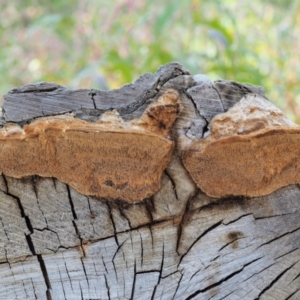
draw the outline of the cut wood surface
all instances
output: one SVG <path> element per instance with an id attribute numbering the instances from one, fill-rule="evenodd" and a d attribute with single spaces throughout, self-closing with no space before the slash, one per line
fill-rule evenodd
<path id="1" fill-rule="evenodd" d="M 0 235 L 0 299 L 213 299 L 259 299 L 300 300 L 300 248 L 299 127 L 289 121 L 267 100 L 262 87 L 222 80 L 212 82 L 204 75 L 192 75 L 179 63 L 171 63 L 158 69 L 155 74 L 145 74 L 134 82 L 112 91 L 87 90 L 70 90 L 53 83 L 39 83 L 16 88 L 4 95 L 0 125 L 0 197 Z M 247 98 L 253 106 L 257 102 L 269 115 L 258 110 L 252 116 L 243 105 Z M 239 182 L 248 184 L 245 189 Z M 242 106 L 243 115 L 238 109 Z"/>

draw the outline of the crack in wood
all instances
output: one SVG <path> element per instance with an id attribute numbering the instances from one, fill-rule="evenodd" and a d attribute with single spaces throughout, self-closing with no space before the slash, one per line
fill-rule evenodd
<path id="1" fill-rule="evenodd" d="M 94 97 L 96 94 L 92 91 L 88 94 L 92 96 L 91 97 L 94 107 L 95 110 L 97 110 L 97 108 Z"/>
<path id="2" fill-rule="evenodd" d="M 106 275 L 104 274 L 105 283 L 107 291 L 108 299 L 111 299 L 110 294 L 110 287 L 109 287 Z"/>
<path id="3" fill-rule="evenodd" d="M 134 273 L 132 286 L 131 295 L 130 299 L 134 299 L 134 294 L 136 282 L 136 274 L 137 276 L 136 269 L 136 260 L 134 260 Z"/>
<path id="4" fill-rule="evenodd" d="M 256 248 L 258 249 L 264 246 L 265 245 L 267 245 L 285 236 L 293 233 L 299 230 L 300 230 L 300 226 L 299 228 L 297 228 L 293 230 L 280 235 L 262 244 L 258 247 Z"/>
<path id="5" fill-rule="evenodd" d="M 188 200 L 186 203 L 185 208 L 178 226 L 177 242 L 176 245 L 176 252 L 179 256 L 180 255 L 179 251 L 180 243 L 182 232 L 183 227 L 187 219 L 189 218 L 190 204 L 195 198 L 197 196 L 198 192 L 196 190 L 195 195 L 194 195 L 188 199 Z"/>
<path id="6" fill-rule="evenodd" d="M 50 292 L 51 290 L 51 285 L 48 274 L 44 261 L 42 255 L 39 255 L 38 253 L 37 257 L 43 277 L 44 277 L 44 281 L 46 285 L 47 289 L 46 294 L 47 300 L 52 300 L 52 297 Z"/>
<path id="7" fill-rule="evenodd" d="M 285 269 L 272 280 L 269 285 L 264 288 L 254 300 L 258 300 L 261 299 L 261 298 L 267 291 L 271 289 L 276 282 L 287 272 L 297 263 L 293 263 L 292 265 Z"/>
<path id="8" fill-rule="evenodd" d="M 274 260 L 277 260 L 287 255 L 290 255 L 288 254 L 295 252 L 293 251 L 298 251 L 299 250 L 298 246 L 297 248 L 291 250 L 281 255 L 274 258 Z"/>
<path id="9" fill-rule="evenodd" d="M 179 267 L 184 258 L 190 251 L 198 241 L 210 232 L 219 226 L 222 225 L 223 220 L 221 220 L 211 226 L 202 232 L 202 234 L 197 237 L 193 242 L 188 249 L 181 257 L 179 261 L 178 266 Z"/>
<path id="10" fill-rule="evenodd" d="M 204 119 L 206 124 L 205 125 L 202 129 L 201 139 L 202 138 L 203 138 L 208 130 L 209 123 L 207 119 L 208 118 L 205 118 L 199 109 L 198 109 L 194 99 L 193 98 L 188 92 L 186 88 L 185 93 L 185 94 L 189 100 L 190 100 L 199 119 L 202 118 Z"/>
<path id="11" fill-rule="evenodd" d="M 62 284 L 62 289 L 64 296 L 65 299 L 67 299 L 65 289 L 64 284 Z M 58 272 L 60 276 L 60 281 L 63 283 L 64 282 L 62 277 L 61 272 L 59 269 Z"/>
<path id="12" fill-rule="evenodd" d="M 162 248 L 162 256 L 160 268 L 159 273 L 159 277 L 158 281 L 153 290 L 152 297 L 151 295 L 151 300 L 156 299 L 154 298 L 156 293 L 157 288 L 159 285 L 162 278 L 162 275 L 164 263 L 164 250 L 165 244 L 164 246 L 164 241 L 163 239 Z"/>
<path id="13" fill-rule="evenodd" d="M 80 232 L 76 223 L 74 219 L 72 222 L 72 223 L 74 227 L 76 234 L 80 240 L 80 247 L 84 258 L 85 256 L 86 258 L 86 253 L 84 247 L 83 240 L 80 234 Z M 75 248 L 77 247 L 76 245 Z"/>
<path id="14" fill-rule="evenodd" d="M 142 236 L 140 231 L 139 233 L 140 238 L 141 250 L 141 267 L 143 267 L 144 259 L 144 249 Z"/>
<path id="15" fill-rule="evenodd" d="M 115 241 L 119 248 L 119 244 L 117 236 L 117 232 L 115 223 L 113 218 L 112 211 L 110 204 L 109 205 L 108 201 L 106 201 L 106 205 L 107 205 L 110 218 L 114 231 L 114 235 Z"/>
<path id="16" fill-rule="evenodd" d="M 295 294 L 296 296 L 296 293 L 300 291 L 300 288 L 296 290 L 296 291 L 292 293 L 286 298 L 283 300 L 288 300 L 291 299 Z M 297 299 L 296 297 L 295 299 Z"/>
<path id="17" fill-rule="evenodd" d="M 245 282 L 257 275 L 260 274 L 266 270 L 270 268 L 276 264 L 275 262 L 265 267 L 259 271 L 254 273 L 249 277 L 248 277 L 241 282 Z"/>
<path id="18" fill-rule="evenodd" d="M 38 208 L 43 216 L 47 227 L 48 229 L 48 221 L 45 215 L 43 210 L 41 208 L 39 201 L 38 195 L 38 191 L 37 186 L 36 186 L 39 180 L 38 176 L 32 176 L 31 175 L 30 180 L 32 184 L 32 187 L 35 195 Z M 54 181 L 55 181 L 54 177 L 53 180 Z M 34 229 L 36 229 L 35 227 Z"/>
<path id="19" fill-rule="evenodd" d="M 262 258 L 260 257 L 244 265 L 238 270 L 234 272 L 222 279 L 217 282 L 195 292 L 191 295 L 186 298 L 186 300 L 190 300 L 194 298 L 198 295 L 206 292 L 214 288 L 215 287 L 220 286 L 222 283 L 227 281 L 233 277 L 240 273 L 248 266 L 260 259 Z"/>
<path id="20" fill-rule="evenodd" d="M 164 172 L 170 181 L 172 185 L 176 199 L 177 200 L 179 200 L 176 189 L 176 185 L 175 182 L 167 170 L 167 168 Z"/>
<path id="21" fill-rule="evenodd" d="M 73 203 L 71 194 L 69 186 L 66 183 L 66 187 L 68 196 L 69 202 L 71 209 L 73 217 L 73 220 L 77 220 L 78 219 L 77 216 L 74 206 L 74 203 Z"/>
<path id="22" fill-rule="evenodd" d="M 292 281 L 294 281 L 298 278 L 300 277 L 300 272 L 298 275 L 294 277 Z"/>
<path id="23" fill-rule="evenodd" d="M 21 201 L 19 197 L 17 197 L 9 192 L 9 188 L 6 177 L 2 173 L 2 177 L 5 184 L 6 190 L 6 194 L 16 200 L 20 211 L 21 217 L 24 218 L 27 227 L 30 232 L 30 234 L 25 234 L 25 237 L 29 248 L 32 254 L 32 255 L 36 255 L 36 254 L 33 242 L 31 238 L 31 234 L 33 234 L 33 228 L 30 219 L 25 213 L 25 211 Z"/>

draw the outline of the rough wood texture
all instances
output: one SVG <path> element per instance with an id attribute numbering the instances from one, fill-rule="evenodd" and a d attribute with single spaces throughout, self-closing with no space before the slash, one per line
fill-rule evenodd
<path id="1" fill-rule="evenodd" d="M 144 113 L 171 89 L 177 91 L 180 101 L 179 113 L 174 125 L 153 127 L 164 131 L 158 134 L 175 145 L 170 161 L 166 168 L 162 167 L 161 188 L 142 201 L 134 204 L 121 200 L 102 198 L 85 195 L 63 182 L 51 177 L 40 177 L 36 174 L 18 179 L 5 174 L 0 177 L 0 224 L 1 228 L 0 269 L 0 299 L 209 299 L 300 299 L 300 190 L 298 185 L 289 185 L 268 195 L 250 198 L 242 197 L 211 198 L 199 189 L 180 159 L 184 151 L 210 134 L 208 124 L 214 116 L 223 113 L 248 94 L 254 93 L 264 97 L 263 89 L 230 81 L 218 81 L 213 83 L 204 75 L 191 76 L 180 64 L 173 63 L 162 67 L 154 74 L 146 74 L 133 83 L 116 90 L 106 92 L 93 90 L 72 91 L 56 85 L 44 83 L 17 88 L 5 95 L 1 120 L 4 130 L 16 125 L 21 131 L 40 121 L 35 119 L 47 116 L 51 120 L 69 117 L 63 116 L 53 118 L 48 116 L 72 114 L 72 118 L 79 119 L 94 127 L 101 115 L 112 108 L 117 110 L 124 123 L 130 122 L 143 117 Z M 17 157 L 21 169 L 23 161 Z M 159 120 L 157 114 L 151 121 Z"/>

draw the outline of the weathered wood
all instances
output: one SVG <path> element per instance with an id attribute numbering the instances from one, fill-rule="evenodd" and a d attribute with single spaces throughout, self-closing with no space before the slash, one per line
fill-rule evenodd
<path id="1" fill-rule="evenodd" d="M 112 91 L 85 90 L 71 91 L 55 84 L 43 83 L 17 88 L 5 95 L 1 120 L 2 126 L 19 126 L 22 130 L 25 124 L 32 124 L 45 116 L 62 115 L 95 124 L 100 115 L 115 108 L 124 122 L 136 122 L 153 105 L 170 90 L 176 90 L 180 99 L 180 111 L 175 123 L 165 135 L 176 144 L 169 163 L 162 173 L 160 189 L 142 201 L 132 204 L 119 197 L 103 198 L 81 194 L 78 190 L 55 178 L 40 177 L 35 174 L 17 179 L 3 174 L 0 178 L 0 235 L 1 239 L 0 256 L 0 299 L 208 299 L 300 299 L 300 190 L 298 185 L 288 185 L 266 196 L 254 197 L 229 197 L 217 199 L 208 196 L 199 189 L 182 162 L 182 152 L 195 143 L 210 134 L 208 126 L 214 116 L 223 113 L 248 94 L 256 94 L 265 97 L 263 88 L 229 81 L 217 81 L 213 83 L 204 75 L 193 76 L 179 64 L 173 63 L 162 67 L 154 74 L 146 74 L 133 83 Z M 156 124 L 153 129 L 160 128 Z"/>

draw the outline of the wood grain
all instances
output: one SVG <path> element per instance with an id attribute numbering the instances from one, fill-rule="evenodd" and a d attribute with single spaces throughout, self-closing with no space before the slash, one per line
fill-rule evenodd
<path id="1" fill-rule="evenodd" d="M 48 106 L 50 120 L 60 120 L 51 131 L 52 136 L 68 134 L 62 130 L 69 121 L 88 127 L 90 132 L 99 127 L 118 121 L 130 141 L 135 138 L 132 133 L 134 120 L 140 120 L 138 126 L 145 143 L 158 139 L 165 144 L 174 144 L 169 163 L 162 170 L 160 183 L 161 188 L 148 198 L 136 203 L 82 194 L 71 186 L 53 177 L 42 177 L 35 175 L 19 178 L 4 175 L 0 176 L 0 299 L 71 299 L 181 299 L 227 300 L 246 299 L 298 300 L 300 296 L 300 214 L 300 190 L 298 185 L 290 185 L 264 196 L 212 198 L 199 189 L 183 164 L 181 157 L 186 149 L 209 138 L 213 131 L 209 124 L 216 115 L 220 116 L 218 129 L 220 141 L 230 126 L 224 122 L 224 114 L 243 97 L 254 93 L 258 96 L 265 97 L 263 88 L 224 80 L 212 82 L 204 75 L 191 76 L 187 70 L 177 62 L 162 67 L 154 74 L 145 74 L 133 83 L 116 90 L 103 92 L 95 90 L 71 91 L 53 84 L 35 84 L 15 89 L 5 96 L 1 124 L 9 133 L 9 128 L 17 128 L 15 137 L 27 128 L 40 128 L 31 125 L 37 122 L 44 122 L 43 107 Z M 169 110 L 154 109 L 147 114 L 152 104 L 158 103 L 169 90 L 175 91 L 179 98 L 180 106 L 172 122 L 161 113 Z M 82 163 L 82 156 L 78 153 L 65 152 L 64 157 L 78 164 Z M 151 166 L 158 163 L 158 158 L 153 154 L 162 150 L 153 147 Z M 16 170 L 22 166 L 20 147 L 17 159 Z M 120 128 L 112 130 L 111 126 L 107 134 L 120 134 Z M 248 134 L 254 134 L 259 127 L 252 126 Z M 89 134 L 77 130 L 75 134 Z M 106 170 L 101 176 L 114 171 Z M 208 176 L 215 171 L 210 168 Z M 96 142 L 85 140 L 90 145 Z M 126 165 L 135 164 L 134 160 Z M 264 120 L 271 122 L 269 117 Z"/>

